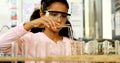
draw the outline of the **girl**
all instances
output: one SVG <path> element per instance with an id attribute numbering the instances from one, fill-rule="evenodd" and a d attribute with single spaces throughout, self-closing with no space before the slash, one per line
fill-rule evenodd
<path id="1" fill-rule="evenodd" d="M 63 30 L 62 26 L 63 28 L 68 22 L 68 17 L 71 15 L 69 14 L 68 13 L 69 6 L 67 1 L 65 0 L 42 0 L 41 3 L 41 8 L 39 14 L 40 14 L 40 18 L 35 19 L 29 22 L 21 24 L 13 28 L 6 33 L 0 37 L 0 47 L 5 46 L 3 47 L 7 47 L 7 44 L 12 44 L 10 43 L 14 42 L 18 44 L 18 54 L 21 54 L 22 48 L 21 50 L 22 46 L 20 45 L 24 44 L 25 48 L 24 47 L 25 54 L 24 52 L 26 58 L 27 57 L 29 58 L 34 57 L 38 57 L 55 56 L 60 56 L 62 55 L 67 56 L 71 54 L 71 45 L 69 36 L 68 32 L 68 28 L 67 31 L 65 27 Z M 34 33 L 30 32 L 31 29 L 36 27 L 39 28 L 44 28 L 44 31 L 42 32 Z M 36 61 L 24 61 L 27 63 L 33 63 Z M 9 52 L 9 48 L 6 49 L 8 50 L 4 49 L 0 49 L 3 50 L 7 50 L 4 52 Z"/>

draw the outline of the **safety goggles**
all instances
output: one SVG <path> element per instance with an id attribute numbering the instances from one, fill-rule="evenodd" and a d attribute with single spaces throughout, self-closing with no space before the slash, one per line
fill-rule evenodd
<path id="1" fill-rule="evenodd" d="M 55 11 L 46 11 L 46 15 L 48 15 L 54 18 L 58 19 L 59 18 L 63 20 L 70 19 L 68 18 L 72 15 L 65 12 Z"/>

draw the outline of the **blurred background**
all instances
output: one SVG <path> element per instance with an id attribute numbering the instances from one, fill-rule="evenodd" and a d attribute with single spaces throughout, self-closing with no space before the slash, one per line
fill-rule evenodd
<path id="1" fill-rule="evenodd" d="M 77 39 L 89 39 L 115 39 L 120 40 L 120 8 L 120 0 L 68 0 L 70 8 L 69 11 L 69 13 L 71 13 L 70 21 L 72 25 L 73 29 L 73 36 Z M 0 35 L 1 35 L 10 29 L 10 28 L 14 27 L 19 24 L 23 22 L 25 22 L 29 21 L 30 16 L 32 13 L 36 8 L 40 8 L 40 1 L 42 0 L 0 0 Z"/>

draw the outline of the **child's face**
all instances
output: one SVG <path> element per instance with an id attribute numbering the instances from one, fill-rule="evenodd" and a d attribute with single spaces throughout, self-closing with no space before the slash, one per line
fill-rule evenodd
<path id="1" fill-rule="evenodd" d="M 68 18 L 66 18 L 70 15 L 66 12 L 68 12 L 68 8 L 65 6 L 66 5 L 59 2 L 56 2 L 54 3 L 49 6 L 47 11 L 49 12 L 49 15 L 52 19 L 53 17 L 53 20 L 61 25 L 65 25 L 66 22 Z M 57 27 L 57 29 L 53 31 L 59 31 L 61 28 L 62 27 Z"/>

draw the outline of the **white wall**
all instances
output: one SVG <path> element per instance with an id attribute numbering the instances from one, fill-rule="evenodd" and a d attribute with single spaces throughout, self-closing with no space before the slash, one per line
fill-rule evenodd
<path id="1" fill-rule="evenodd" d="M 10 15 L 9 10 L 8 0 L 0 0 L 0 31 L 0 35 L 7 31 L 9 29 L 6 27 L 5 26 L 3 30 L 2 28 L 3 26 L 4 25 L 8 25 L 8 27 L 10 23 L 9 22 L 10 18 L 9 13 Z M 2 31 L 1 30 L 2 29 Z"/>
<path id="2" fill-rule="evenodd" d="M 111 0 L 102 0 L 102 13 L 103 11 L 102 15 L 103 21 L 102 19 L 103 23 L 103 38 L 106 39 L 112 39 L 112 29 L 111 18 L 112 20 L 111 16 L 112 18 L 111 13 Z"/>
<path id="3" fill-rule="evenodd" d="M 2 25 L 8 25 L 9 23 L 9 18 L 10 20 L 9 15 L 9 11 L 8 0 L 0 0 L 0 29 Z"/>

